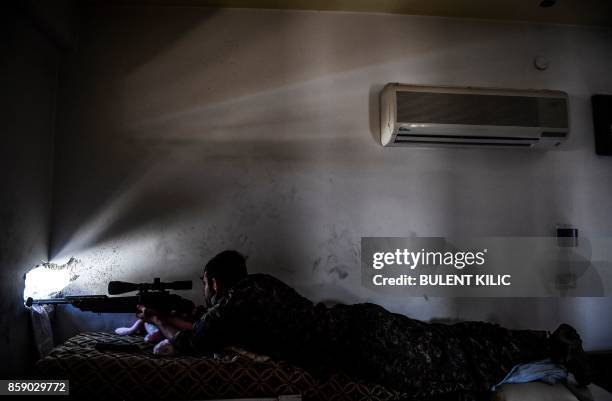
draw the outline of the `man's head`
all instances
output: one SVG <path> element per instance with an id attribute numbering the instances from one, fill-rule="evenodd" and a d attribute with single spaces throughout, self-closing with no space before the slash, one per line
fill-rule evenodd
<path id="1" fill-rule="evenodd" d="M 247 271 L 244 256 L 238 252 L 233 250 L 227 250 L 218 254 L 207 263 L 204 269 L 204 273 L 202 278 L 204 286 L 204 293 L 205 301 L 208 306 L 212 305 L 214 297 L 225 294 L 231 287 L 247 276 Z"/>

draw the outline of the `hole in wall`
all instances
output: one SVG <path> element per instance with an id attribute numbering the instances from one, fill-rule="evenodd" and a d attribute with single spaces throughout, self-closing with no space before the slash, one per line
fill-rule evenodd
<path id="1" fill-rule="evenodd" d="M 50 262 L 44 262 L 34 267 L 24 275 L 25 284 L 23 296 L 25 300 L 30 297 L 34 299 L 42 299 L 51 298 L 59 295 L 64 288 L 71 282 L 77 279 L 76 269 L 80 262 L 75 258 L 70 258 L 68 262 L 64 264 L 58 264 Z"/>

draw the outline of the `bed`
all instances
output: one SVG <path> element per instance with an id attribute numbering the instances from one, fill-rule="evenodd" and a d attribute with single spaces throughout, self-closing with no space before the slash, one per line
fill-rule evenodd
<path id="1" fill-rule="evenodd" d="M 172 399 L 177 400 L 246 399 L 295 401 L 300 400 L 401 400 L 404 396 L 381 386 L 355 381 L 344 375 L 337 374 L 326 378 L 316 378 L 304 370 L 283 362 L 247 353 L 238 349 L 227 349 L 222 352 L 205 357 L 157 357 L 152 354 L 152 345 L 144 342 L 141 336 L 129 336 L 125 337 L 103 332 L 80 333 L 52 350 L 48 355 L 37 362 L 34 371 L 34 378 L 45 379 L 69 379 L 71 398 L 94 400 Z M 561 384 L 551 386 L 541 383 L 505 385 L 492 399 L 499 401 L 577 401 L 576 396 Z M 589 395 L 583 399 L 598 401 L 612 401 L 612 395 L 594 384 L 583 390 Z M 99 342 L 137 346 L 136 352 L 100 351 L 94 347 Z"/>
<path id="2" fill-rule="evenodd" d="M 329 400 L 398 400 L 402 398 L 400 394 L 379 386 L 354 381 L 342 374 L 323 379 L 317 379 L 304 370 L 286 363 L 245 354 L 239 350 L 231 349 L 206 357 L 155 357 L 151 351 L 152 346 L 144 341 L 141 336 L 120 336 L 108 333 L 93 332 L 79 334 L 52 350 L 48 355 L 37 362 L 34 371 L 35 378 L 46 379 L 69 379 L 70 393 L 74 398 L 96 400 L 123 399 L 127 400 L 144 399 L 210 399 L 263 398 L 280 399 Z M 137 345 L 138 352 L 99 351 L 94 348 L 97 342 Z"/>

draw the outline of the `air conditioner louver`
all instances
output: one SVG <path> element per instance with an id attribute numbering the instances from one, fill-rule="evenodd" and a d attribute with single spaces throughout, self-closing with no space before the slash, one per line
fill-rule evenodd
<path id="1" fill-rule="evenodd" d="M 381 96 L 381 143 L 385 146 L 457 146 L 507 148 L 552 149 L 560 145 L 566 138 L 569 131 L 567 95 L 563 92 L 555 91 L 528 91 L 474 88 L 431 87 L 394 84 L 389 84 L 384 89 Z"/>

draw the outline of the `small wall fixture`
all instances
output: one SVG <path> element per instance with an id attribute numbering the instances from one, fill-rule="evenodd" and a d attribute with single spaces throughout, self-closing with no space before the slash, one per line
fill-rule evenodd
<path id="1" fill-rule="evenodd" d="M 534 64 L 535 68 L 541 71 L 542 71 L 546 70 L 549 66 L 549 61 L 545 58 L 541 56 L 537 56 L 534 60 Z"/>
<path id="2" fill-rule="evenodd" d="M 559 224 L 556 228 L 557 245 L 561 247 L 578 247 L 578 229 L 569 225 L 563 224 Z"/>

